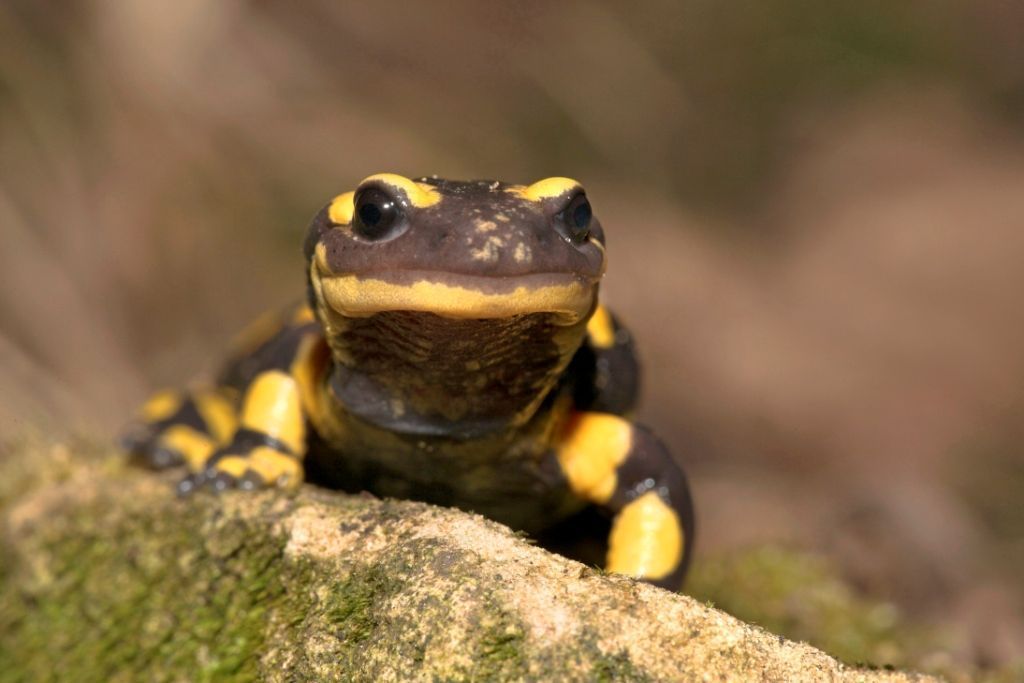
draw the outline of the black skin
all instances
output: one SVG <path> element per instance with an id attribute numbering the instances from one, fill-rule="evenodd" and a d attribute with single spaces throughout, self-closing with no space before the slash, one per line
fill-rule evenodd
<path id="1" fill-rule="evenodd" d="M 626 416 L 635 408 L 640 372 L 631 334 L 612 316 L 613 343 L 597 343 L 587 328 L 604 265 L 604 234 L 581 190 L 568 186 L 562 194 L 525 199 L 503 182 L 420 179 L 441 196 L 427 207 L 416 206 L 416 187 L 370 180 L 355 194 L 352 226 L 335 224 L 330 204 L 315 216 L 303 248 L 311 266 L 319 253 L 327 271 L 307 267 L 310 315 L 285 311 L 277 328 L 240 351 L 226 365 L 216 385 L 238 397 L 239 410 L 244 411 L 250 387 L 269 370 L 293 374 L 302 363 L 315 368 L 313 387 L 328 409 L 317 416 L 306 414 L 305 454 L 270 435 L 272 429 L 241 427 L 181 481 L 180 492 L 273 486 L 251 470 L 240 476 L 220 469 L 218 463 L 261 446 L 303 462 L 307 480 L 330 487 L 414 499 L 472 510 L 536 534 L 590 508 L 612 518 L 647 491 L 654 491 L 676 514 L 684 532 L 684 554 L 669 575 L 647 580 L 669 588 L 680 587 L 690 559 L 694 530 L 692 502 L 684 473 L 659 439 L 644 427 L 632 426 L 629 448 L 618 467 L 611 497 L 591 506 L 558 460 L 560 436 L 572 415 L 587 411 Z M 468 320 L 420 311 L 387 310 L 353 317 L 342 316 L 320 295 L 314 279 L 344 272 L 379 278 L 397 287 L 413 287 L 425 272 L 435 282 L 491 296 L 523 282 L 532 287 L 582 282 L 592 303 L 573 317 L 533 309 Z M 160 438 L 169 428 L 182 423 L 207 436 L 213 432 L 196 406 L 203 398 L 184 395 L 178 411 L 133 429 L 126 445 L 139 463 L 158 469 L 182 465 L 185 459 Z M 486 242 L 497 233 L 501 244 Z"/>

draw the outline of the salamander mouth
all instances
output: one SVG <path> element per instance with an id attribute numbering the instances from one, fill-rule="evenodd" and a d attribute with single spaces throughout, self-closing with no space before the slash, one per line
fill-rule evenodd
<path id="1" fill-rule="evenodd" d="M 334 393 L 352 415 L 393 432 L 416 434 L 476 435 L 525 423 L 555 386 L 582 340 L 587 320 L 595 307 L 599 282 L 573 274 L 536 273 L 503 277 L 424 271 L 382 271 L 366 273 L 333 273 L 315 258 L 310 267 L 310 279 L 324 331 L 336 362 L 330 383 Z"/>
<path id="2" fill-rule="evenodd" d="M 353 274 L 337 274 L 313 273 L 313 283 L 325 304 L 335 312 L 347 318 L 361 318 L 389 311 L 408 311 L 430 313 L 446 318 L 469 319 L 494 319 L 533 314 L 550 314 L 556 325 L 573 325 L 589 315 L 593 307 L 596 295 L 596 284 L 576 276 L 556 274 L 533 274 L 510 277 L 485 277 L 446 273 L 420 272 Z"/>

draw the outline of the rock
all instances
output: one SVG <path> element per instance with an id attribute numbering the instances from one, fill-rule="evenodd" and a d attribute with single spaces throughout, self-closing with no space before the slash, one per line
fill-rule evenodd
<path id="1" fill-rule="evenodd" d="M 472 514 L 417 503 L 346 495 L 306 486 L 291 496 L 279 492 L 203 494 L 181 501 L 172 494 L 172 479 L 127 467 L 116 457 L 59 446 L 10 449 L 0 456 L 0 509 L 3 518 L 0 580 L 0 678 L 14 680 L 342 680 L 365 681 L 449 680 L 712 681 L 926 681 L 923 675 L 849 668 L 810 646 L 786 640 L 687 597 L 618 576 L 607 575 L 534 546 L 501 525 Z"/>

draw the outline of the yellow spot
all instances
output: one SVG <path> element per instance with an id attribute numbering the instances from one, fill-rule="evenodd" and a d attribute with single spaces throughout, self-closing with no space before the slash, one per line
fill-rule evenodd
<path id="1" fill-rule="evenodd" d="M 197 409 L 207 426 L 208 430 L 215 441 L 222 444 L 229 441 L 237 427 L 237 417 L 234 405 L 229 397 L 218 392 L 210 392 L 195 396 L 194 401 Z"/>
<path id="2" fill-rule="evenodd" d="M 333 199 L 329 207 L 328 212 L 329 219 L 334 223 L 338 225 L 350 225 L 354 209 L 354 192 L 350 191 L 339 195 Z"/>
<path id="3" fill-rule="evenodd" d="M 481 248 L 472 249 L 470 253 L 474 260 L 492 262 L 497 260 L 500 256 L 500 249 L 505 243 L 501 237 L 493 235 L 488 237 Z"/>
<path id="4" fill-rule="evenodd" d="M 495 230 L 497 226 L 496 222 L 477 219 L 475 222 L 476 231 L 480 233 L 486 233 Z"/>
<path id="5" fill-rule="evenodd" d="M 260 374 L 253 382 L 247 390 L 241 417 L 241 426 L 266 434 L 280 441 L 294 453 L 299 454 L 304 453 L 305 443 L 305 426 L 298 385 L 295 379 L 284 372 L 273 370 Z"/>
<path id="6" fill-rule="evenodd" d="M 615 343 L 615 331 L 613 322 L 610 314 L 606 307 L 599 305 L 587 325 L 587 332 L 590 339 L 594 346 L 602 349 L 611 348 Z"/>
<path id="7" fill-rule="evenodd" d="M 379 182 L 403 191 L 411 205 L 417 208 L 425 208 L 441 202 L 441 196 L 434 186 L 424 183 L 418 183 L 401 175 L 389 173 L 382 173 L 367 177 L 361 182 L 360 186 L 370 182 Z"/>
<path id="8" fill-rule="evenodd" d="M 581 189 L 580 183 L 572 179 L 563 177 L 551 177 L 536 182 L 527 187 L 516 187 L 510 188 L 511 191 L 528 200 L 535 201 L 566 195 L 572 190 Z"/>
<path id="9" fill-rule="evenodd" d="M 632 445 L 632 427 L 629 422 L 619 416 L 602 413 L 579 413 L 572 417 L 560 444 L 556 447 L 556 455 L 572 490 L 587 500 L 598 503 L 604 503 L 613 495 L 617 481 L 616 469 L 629 453 Z"/>
<path id="10" fill-rule="evenodd" d="M 206 461 L 213 452 L 215 445 L 211 438 L 186 425 L 180 424 L 171 427 L 160 434 L 159 439 L 161 444 L 181 454 L 185 460 L 188 467 L 191 471 L 200 471 L 204 466 Z"/>
<path id="11" fill-rule="evenodd" d="M 510 217 L 503 213 L 499 213 L 495 215 L 495 219 L 498 221 L 503 222 L 510 222 Z"/>
<path id="12" fill-rule="evenodd" d="M 564 284 L 534 287 L 520 286 L 511 291 L 503 293 L 485 293 L 471 287 L 476 283 L 468 275 L 464 280 L 467 286 L 451 285 L 423 280 L 408 285 L 390 283 L 382 280 L 351 275 L 313 277 L 314 289 L 331 310 L 349 317 L 366 317 L 382 311 L 402 310 L 431 312 L 441 316 L 457 318 L 499 318 L 522 314 L 547 312 L 558 315 L 560 324 L 573 324 L 588 312 L 594 296 L 593 288 L 577 280 L 572 280 Z"/>
<path id="13" fill-rule="evenodd" d="M 521 242 L 516 245 L 513 255 L 515 261 L 521 263 L 529 261 L 532 259 L 532 252 L 531 247 Z"/>
<path id="14" fill-rule="evenodd" d="M 610 536 L 606 569 L 610 572 L 651 579 L 658 579 L 668 575 L 677 567 L 682 559 L 684 534 L 677 514 L 653 491 L 649 491 L 624 507 L 614 521 Z"/>
<path id="15" fill-rule="evenodd" d="M 173 415 L 180 407 L 182 403 L 182 396 L 178 392 L 171 390 L 165 390 L 157 393 L 147 400 L 141 409 L 141 413 L 144 420 L 151 423 L 160 421 Z"/>

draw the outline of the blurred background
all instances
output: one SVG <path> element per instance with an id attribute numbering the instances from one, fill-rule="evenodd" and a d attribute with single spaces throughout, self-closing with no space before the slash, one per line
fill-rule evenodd
<path id="1" fill-rule="evenodd" d="M 528 182 L 555 174 L 581 179 L 608 233 L 611 256 L 604 297 L 636 332 L 647 370 L 642 418 L 667 439 L 692 476 L 702 528 L 697 562 L 757 543 L 808 548 L 834 565 L 856 589 L 951 635 L 949 657 L 994 665 L 1024 655 L 1024 145 L 1024 5 L 999 0 L 820 2 L 781 0 L 606 2 L 289 3 L 271 0 L 190 0 L 151 2 L 9 0 L 0 9 L 0 436 L 34 428 L 111 435 L 150 390 L 214 370 L 226 341 L 254 315 L 302 296 L 301 240 L 309 217 L 332 196 L 377 171 Z"/>

